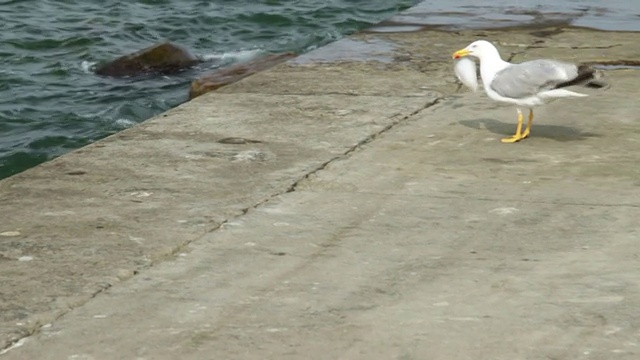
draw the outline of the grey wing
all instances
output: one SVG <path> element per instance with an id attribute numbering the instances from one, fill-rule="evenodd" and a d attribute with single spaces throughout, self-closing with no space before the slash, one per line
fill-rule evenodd
<path id="1" fill-rule="evenodd" d="M 550 60 L 536 60 L 512 65 L 498 72 L 490 84 L 492 89 L 502 96 L 516 99 L 525 98 L 536 94 L 542 91 L 552 89 L 563 83 L 570 81 L 578 76 L 578 71 L 577 66 L 573 64 Z"/>

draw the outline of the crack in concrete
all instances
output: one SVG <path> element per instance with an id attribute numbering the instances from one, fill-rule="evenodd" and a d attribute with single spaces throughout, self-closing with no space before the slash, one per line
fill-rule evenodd
<path id="1" fill-rule="evenodd" d="M 47 321 L 43 321 L 39 320 L 35 322 L 32 327 L 27 327 L 23 328 L 24 332 L 21 336 L 5 344 L 0 350 L 0 356 L 5 354 L 15 348 L 22 346 L 28 338 L 38 334 L 43 328 L 49 326 L 73 310 L 82 306 L 103 292 L 107 290 L 116 284 L 122 282 L 122 281 L 112 283 L 107 282 L 99 284 L 99 289 L 88 295 L 82 302 L 75 305 L 68 305 L 66 310 L 61 310 L 53 314 L 51 319 Z M 141 268 L 133 270 L 134 276 L 138 273 Z M 145 268 L 151 265 L 143 267 Z"/>
<path id="2" fill-rule="evenodd" d="M 325 162 L 292 184 L 290 188 L 285 192 L 287 193 L 296 191 L 296 189 L 301 182 L 308 179 L 311 176 L 323 170 L 325 170 L 328 165 L 335 161 L 344 159 L 348 157 L 353 153 L 361 149 L 365 145 L 371 142 L 381 135 L 385 133 L 424 110 L 429 108 L 437 104 L 448 97 L 439 97 L 426 104 L 422 107 L 399 119 L 386 126 L 379 131 L 367 137 L 351 147 L 344 153 L 333 158 Z"/>

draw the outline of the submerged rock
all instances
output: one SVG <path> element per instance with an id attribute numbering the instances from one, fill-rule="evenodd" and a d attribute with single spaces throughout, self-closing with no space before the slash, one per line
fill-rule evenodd
<path id="1" fill-rule="evenodd" d="M 191 54 L 185 49 L 172 43 L 166 42 L 149 47 L 132 54 L 126 55 L 112 61 L 99 66 L 95 72 L 100 75 L 107 76 L 118 77 L 137 76 L 159 74 L 169 74 L 179 72 L 195 65 L 201 61 L 198 58 Z"/>
<path id="2" fill-rule="evenodd" d="M 240 80 L 255 73 L 265 70 L 288 60 L 298 55 L 291 53 L 281 53 L 262 57 L 249 62 L 235 65 L 206 74 L 192 82 L 189 97 L 191 99 L 224 86 Z"/>

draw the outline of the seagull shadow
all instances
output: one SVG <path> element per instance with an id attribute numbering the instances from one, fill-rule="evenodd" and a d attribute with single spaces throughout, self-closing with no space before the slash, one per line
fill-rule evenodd
<path id="1" fill-rule="evenodd" d="M 596 137 L 601 137 L 601 134 L 586 132 L 580 130 L 569 126 L 536 124 L 534 120 L 531 133 L 531 137 L 546 138 L 561 142 L 583 140 Z M 472 120 L 462 120 L 458 121 L 461 125 L 478 130 L 485 129 L 495 134 L 506 136 L 510 136 L 514 134 L 517 126 L 517 122 L 503 122 L 492 119 L 476 119 Z"/>

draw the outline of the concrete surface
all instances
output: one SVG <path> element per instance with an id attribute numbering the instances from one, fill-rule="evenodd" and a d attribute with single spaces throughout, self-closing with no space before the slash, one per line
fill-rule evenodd
<path id="1" fill-rule="evenodd" d="M 331 46 L 201 97 L 134 128 L 0 182 L 0 290 L 0 354 L 7 359 L 637 359 L 640 355 L 640 272 L 637 242 L 640 238 L 640 184 L 639 71 L 632 68 L 606 72 L 613 86 L 586 99 L 560 101 L 538 110 L 531 138 L 517 144 L 501 144 L 498 139 L 515 131 L 515 109 L 490 102 L 482 93 L 468 93 L 454 82 L 449 54 L 481 36 L 497 41 L 506 56 L 518 60 L 541 56 L 592 61 L 628 61 L 640 58 L 637 33 L 606 33 L 576 28 L 361 34 L 349 38 L 374 59 L 346 53 L 342 59 L 331 54 Z"/>

